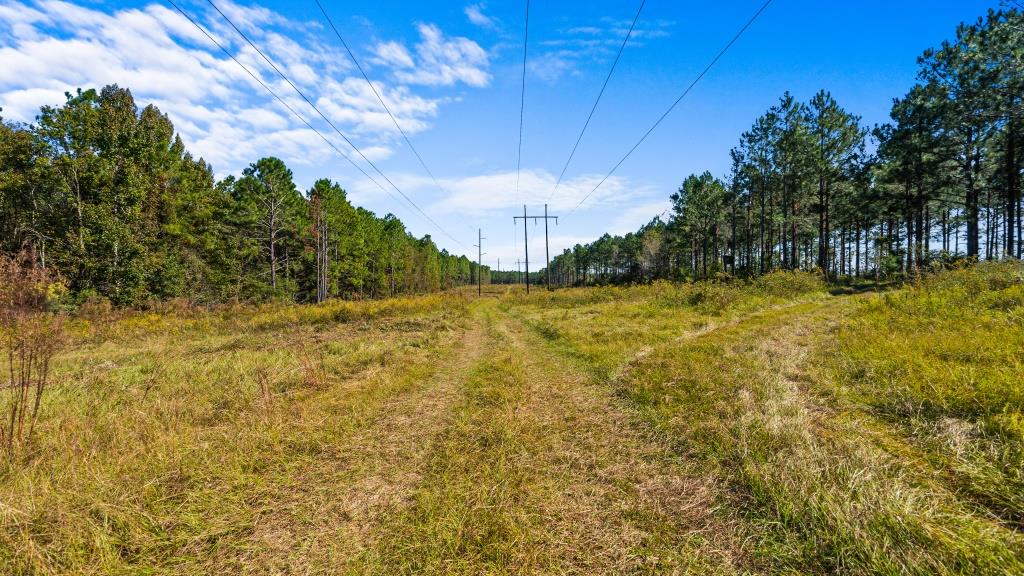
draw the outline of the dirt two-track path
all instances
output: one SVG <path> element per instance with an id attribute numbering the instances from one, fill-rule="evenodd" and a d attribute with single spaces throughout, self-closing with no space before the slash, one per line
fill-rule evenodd
<path id="1" fill-rule="evenodd" d="M 370 415 L 361 416 L 329 459 L 295 477 L 297 489 L 267 506 L 273 511 L 256 531 L 253 554 L 233 557 L 222 568 L 255 573 L 473 574 L 742 573 L 747 565 L 741 532 L 714 509 L 721 496 L 715 479 L 698 473 L 679 448 L 647 426 L 607 378 L 599 378 L 583 364 L 547 345 L 523 317 L 497 302 L 485 300 L 471 306 L 471 312 L 430 375 L 380 402 Z M 679 334 L 672 345 L 683 346 L 714 328 Z M 642 358 L 644 350 L 637 343 L 633 359 Z"/>

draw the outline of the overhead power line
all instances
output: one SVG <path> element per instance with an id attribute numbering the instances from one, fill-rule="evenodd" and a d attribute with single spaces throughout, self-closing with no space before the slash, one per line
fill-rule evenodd
<path id="1" fill-rule="evenodd" d="M 398 121 L 367 74 L 319 0 L 314 0 L 329 25 L 362 76 L 404 140 L 417 159 L 420 164 L 438 188 L 447 195 L 448 191 L 442 186 Z"/>
<path id="2" fill-rule="evenodd" d="M 350 163 L 367 178 L 396 201 L 399 200 L 389 190 L 382 185 L 318 130 L 313 126 L 254 73 L 240 61 L 195 20 L 172 0 L 166 0 L 174 8 L 225 54 L 237 64 L 301 122 L 320 137 L 330 147 Z"/>
<path id="3" fill-rule="evenodd" d="M 589 125 L 599 103 L 607 87 L 615 69 L 631 36 L 647 0 L 641 0 L 640 5 L 635 15 L 631 25 L 622 43 L 593 105 L 573 147 L 571 152 L 565 163 L 557 180 L 555 187 L 549 195 L 549 200 L 557 190 L 568 168 Z"/>
<path id="4" fill-rule="evenodd" d="M 517 164 L 516 191 L 517 197 L 519 192 L 521 164 L 525 100 L 526 75 L 527 71 L 527 56 L 528 40 L 530 0 L 526 0 L 526 4 L 524 34 L 523 59 L 521 93 L 520 121 L 519 126 L 519 139 L 517 155 Z"/>
<path id="5" fill-rule="evenodd" d="M 439 231 L 464 248 L 467 248 L 463 243 L 450 234 L 427 214 L 410 198 L 371 160 L 342 132 L 336 126 L 266 55 L 263 51 L 259 49 L 253 41 L 211 0 L 206 0 L 221 16 L 271 67 L 340 137 L 396 191 L 418 212 L 429 222 L 435 226 Z"/>
<path id="6" fill-rule="evenodd" d="M 573 213 L 595 192 L 603 185 L 664 120 L 729 50 L 768 7 L 774 0 L 766 0 L 763 4 L 735 35 L 718 53 L 682 93 L 601 180 L 570 212 L 569 216 Z"/>

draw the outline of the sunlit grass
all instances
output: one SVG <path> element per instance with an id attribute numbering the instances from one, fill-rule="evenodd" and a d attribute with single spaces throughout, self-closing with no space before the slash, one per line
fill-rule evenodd
<path id="1" fill-rule="evenodd" d="M 263 555 L 256 536 L 269 515 L 281 514 L 265 507 L 299 489 L 297 473 L 334 456 L 357 429 L 367 424 L 390 397 L 422 385 L 451 348 L 454 331 L 462 322 L 464 304 L 431 299 L 335 305 L 296 310 L 278 307 L 180 315 L 148 313 L 104 320 L 96 333 L 97 322 L 79 323 L 78 339 L 55 366 L 56 385 L 44 401 L 44 417 L 34 451 L 21 460 L 0 464 L 0 573 L 66 572 L 103 574 L 133 569 L 183 573 L 237 571 Z M 349 322 L 321 322 L 322 314 L 336 318 L 342 309 Z"/>
<path id="2" fill-rule="evenodd" d="M 835 343 L 826 357 L 849 400 L 865 405 L 876 416 L 895 425 L 918 445 L 951 487 L 980 506 L 1017 525 L 1024 521 L 1024 292 L 1024 266 L 1020 264 L 984 264 L 927 278 L 913 286 L 862 306 L 837 333 Z"/>
<path id="3" fill-rule="evenodd" d="M 1019 469 L 1006 466 L 1020 456 L 1021 438 L 1005 431 L 1021 422 L 1017 412 L 1010 413 L 1024 380 L 1018 295 L 1020 266 L 1005 265 L 944 274 L 905 290 L 874 296 L 828 300 L 814 297 L 815 290 L 782 291 L 776 296 L 754 288 L 704 287 L 711 296 L 696 297 L 684 287 L 670 298 L 620 298 L 553 310 L 538 306 L 521 313 L 542 338 L 568 358 L 593 365 L 658 433 L 727 488 L 719 495 L 723 521 L 741 518 L 755 547 L 752 568 L 773 571 L 880 573 L 1013 573 L 1024 570 L 1024 542 L 1013 527 L 989 516 L 964 489 L 965 473 L 975 493 L 985 491 L 987 500 L 1005 503 L 1019 497 Z M 903 435 L 919 433 L 922 413 L 947 427 L 953 414 L 989 414 L 974 434 L 955 427 L 956 460 L 949 450 L 936 451 L 934 434 L 909 445 Z M 701 309 L 707 301 L 727 301 L 727 305 Z M 982 465 L 1004 471 L 1000 477 L 982 471 Z M 867 405 L 841 401 L 848 395 Z M 930 462 L 939 476 L 921 467 Z M 998 447 L 985 432 L 1003 440 Z M 683 302 L 678 309 L 664 303 Z"/>
<path id="4" fill-rule="evenodd" d="M 559 573 L 1024 573 L 1024 388 L 1024 267 L 1003 263 L 950 271 L 878 293 L 833 296 L 817 275 L 776 273 L 758 280 L 536 291 L 528 296 L 517 287 L 489 287 L 481 300 L 472 291 L 380 301 L 194 309 L 169 303 L 144 312 L 85 310 L 67 321 L 70 346 L 57 358 L 32 449 L 0 465 L 0 573 Z"/>

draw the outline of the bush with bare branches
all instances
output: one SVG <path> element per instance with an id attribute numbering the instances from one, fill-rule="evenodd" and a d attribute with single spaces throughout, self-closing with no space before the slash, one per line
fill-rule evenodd
<path id="1" fill-rule="evenodd" d="M 15 258 L 0 255 L 0 347 L 6 367 L 6 384 L 3 388 L 5 398 L 0 401 L 0 444 L 9 457 L 14 455 L 17 448 L 31 442 L 43 394 L 49 381 L 51 360 L 64 344 L 63 318 L 49 310 L 55 295 L 60 293 L 62 287 L 50 271 L 36 266 L 30 254 L 22 254 Z"/>

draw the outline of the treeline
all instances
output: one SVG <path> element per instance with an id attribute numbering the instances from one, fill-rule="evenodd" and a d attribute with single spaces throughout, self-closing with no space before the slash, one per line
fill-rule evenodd
<path id="1" fill-rule="evenodd" d="M 77 299 L 106 298 L 118 305 L 138 305 L 149 300 L 183 297 L 199 303 L 286 298 L 303 303 L 335 297 L 370 297 L 434 291 L 477 281 L 477 264 L 437 248 L 429 236 L 415 239 L 392 214 L 381 218 L 350 203 L 342 186 L 323 178 L 304 193 L 298 190 L 288 167 L 278 158 L 260 158 L 241 173 L 216 182 L 210 165 L 187 152 L 168 118 L 152 105 L 139 111 L 129 90 L 110 85 L 100 91 L 79 91 L 59 107 L 43 107 L 33 126 L 0 122 L 0 252 L 10 256 L 27 253 L 36 266 L 57 272 Z M 484 282 L 490 271 L 483 267 Z"/>
<path id="2" fill-rule="evenodd" d="M 777 269 L 818 269 L 829 276 L 891 274 L 912 271 L 943 258 L 995 259 L 1022 256 L 1021 150 L 1024 146 L 1024 18 L 1019 11 L 993 11 L 972 25 L 960 25 L 955 40 L 926 51 L 919 59 L 919 82 L 902 98 L 894 100 L 889 123 L 869 129 L 824 91 L 801 103 L 787 93 L 746 131 L 731 153 L 732 169 L 723 180 L 706 173 L 688 177 L 672 197 L 672 214 L 623 237 L 606 235 L 591 244 L 575 246 L 552 260 L 552 277 L 562 284 L 640 282 L 658 278 L 700 278 L 723 272 L 751 276 Z"/>

